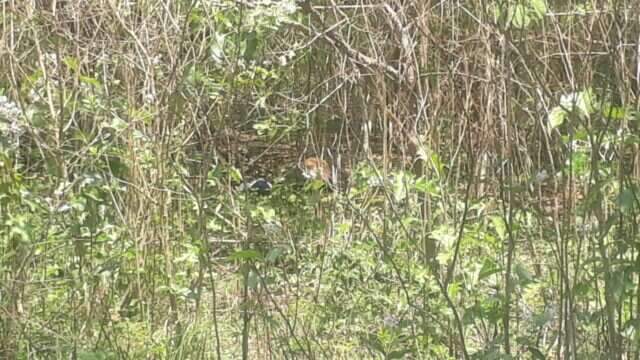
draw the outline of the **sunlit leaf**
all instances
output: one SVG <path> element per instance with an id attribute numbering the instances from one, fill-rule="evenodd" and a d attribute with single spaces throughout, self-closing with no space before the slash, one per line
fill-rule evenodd
<path id="1" fill-rule="evenodd" d="M 92 77 L 84 76 L 80 76 L 79 79 L 81 82 L 95 87 L 97 88 L 101 86 L 101 82 L 98 80 Z"/>
<path id="2" fill-rule="evenodd" d="M 561 96 L 560 100 L 560 104 L 562 109 L 570 112 L 577 111 L 578 115 L 582 117 L 587 117 L 594 112 L 596 99 L 592 89 L 588 89 L 583 91 L 566 94 Z"/>
<path id="3" fill-rule="evenodd" d="M 431 158 L 430 156 L 432 166 L 436 172 L 438 176 L 439 177 L 443 175 L 443 167 L 444 169 L 442 162 L 440 158 L 437 153 L 432 153 Z"/>
<path id="4" fill-rule="evenodd" d="M 624 120 L 626 116 L 627 118 L 628 112 L 624 107 L 609 105 L 611 104 L 605 104 L 602 109 L 602 116 L 603 116 L 608 119 L 617 120 Z"/>
<path id="5" fill-rule="evenodd" d="M 504 240 L 506 236 L 506 226 L 504 221 L 502 217 L 496 216 L 492 216 L 491 219 L 493 226 L 497 233 L 499 238 L 502 240 Z"/>
<path id="6" fill-rule="evenodd" d="M 528 26 L 531 21 L 531 19 L 528 13 L 527 9 L 524 4 L 517 4 L 509 9 L 509 16 L 508 20 L 514 27 L 519 28 L 524 28 Z"/>
<path id="7" fill-rule="evenodd" d="M 79 63 L 77 58 L 69 56 L 63 59 L 63 63 L 71 70 L 75 72 L 76 71 L 78 71 L 79 67 Z"/>
<path id="8" fill-rule="evenodd" d="M 457 296 L 460 292 L 461 288 L 461 284 L 458 282 L 454 282 L 450 284 L 447 290 L 449 297 L 453 299 L 457 297 Z"/>
<path id="9" fill-rule="evenodd" d="M 420 192 L 429 194 L 433 196 L 438 194 L 437 187 L 436 183 L 433 180 L 429 180 L 423 177 L 420 177 L 416 182 L 414 186 L 417 191 Z"/>
<path id="10" fill-rule="evenodd" d="M 262 258 L 262 254 L 258 251 L 256 250 L 251 249 L 247 250 L 241 250 L 237 251 L 232 254 L 228 257 L 232 260 L 258 260 Z"/>
<path id="11" fill-rule="evenodd" d="M 243 177 L 242 176 L 241 172 L 236 168 L 235 167 L 231 167 L 229 170 L 229 175 L 233 182 L 242 182 Z"/>
<path id="12" fill-rule="evenodd" d="M 493 260 L 486 258 L 484 260 L 478 276 L 478 280 L 482 280 L 492 275 L 500 272 L 501 270 L 497 263 L 496 264 Z"/>
<path id="13" fill-rule="evenodd" d="M 595 103 L 596 99 L 592 89 L 588 89 L 584 91 L 579 94 L 579 100 L 576 106 L 581 110 L 583 115 L 587 116 L 592 113 L 595 108 Z"/>
<path id="14" fill-rule="evenodd" d="M 554 107 L 551 111 L 548 116 L 549 118 L 549 123 L 552 129 L 556 128 L 560 126 L 564 123 L 565 120 L 567 115 L 565 110 L 560 107 Z"/>
<path id="15" fill-rule="evenodd" d="M 548 10 L 547 5 L 545 0 L 529 0 L 530 7 L 531 7 L 534 13 L 537 18 L 540 18 L 546 14 Z"/>

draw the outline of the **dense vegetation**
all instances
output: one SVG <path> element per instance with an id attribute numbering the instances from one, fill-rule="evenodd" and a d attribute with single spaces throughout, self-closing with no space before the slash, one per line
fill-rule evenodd
<path id="1" fill-rule="evenodd" d="M 639 220 L 640 141 L 637 130 L 640 84 L 639 1 L 546 0 L 436 1 L 231 0 L 39 1 L 0 1 L 0 359 L 287 359 L 291 358 L 550 359 L 640 359 L 640 249 Z M 260 177 L 270 180 L 254 192 L 248 183 Z M 310 159 L 331 169 L 306 169 Z"/>

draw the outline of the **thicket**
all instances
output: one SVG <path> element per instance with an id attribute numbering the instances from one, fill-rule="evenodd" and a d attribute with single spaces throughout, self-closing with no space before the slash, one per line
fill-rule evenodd
<path id="1" fill-rule="evenodd" d="M 141 0 L 135 1 L 3 0 L 0 9 L 0 358 L 12 359 L 76 358 L 81 359 L 381 358 L 466 359 L 640 359 L 640 283 L 638 94 L 640 90 L 640 3 L 633 1 L 544 0 L 446 1 Z M 299 177 L 301 160 L 313 156 L 325 159 L 332 167 L 333 186 Z M 242 190 L 243 184 L 261 176 L 274 183 L 267 195 Z"/>

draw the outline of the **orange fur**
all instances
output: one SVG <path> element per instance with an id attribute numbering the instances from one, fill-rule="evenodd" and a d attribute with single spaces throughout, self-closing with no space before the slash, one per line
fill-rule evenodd
<path id="1" fill-rule="evenodd" d="M 331 169 L 329 165 L 325 160 L 315 157 L 311 157 L 304 160 L 303 169 L 303 173 L 305 177 L 310 178 L 316 179 L 320 179 L 330 184 L 332 178 L 331 173 Z"/>

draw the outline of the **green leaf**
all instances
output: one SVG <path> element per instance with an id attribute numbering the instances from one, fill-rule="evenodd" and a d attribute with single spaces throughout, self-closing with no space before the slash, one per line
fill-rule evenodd
<path id="1" fill-rule="evenodd" d="M 565 109 L 571 112 L 578 110 L 578 115 L 582 117 L 587 117 L 592 114 L 595 108 L 596 97 L 591 88 L 587 89 L 587 90 L 575 93 L 571 93 L 561 96 L 560 102 L 561 108 Z"/>
<path id="2" fill-rule="evenodd" d="M 438 195 L 437 187 L 436 183 L 432 180 L 427 180 L 426 178 L 422 177 L 416 181 L 416 182 L 414 186 L 417 191 L 419 192 L 428 194 L 433 196 Z"/>
<path id="3" fill-rule="evenodd" d="M 277 259 L 281 257 L 284 252 L 284 249 L 280 247 L 276 247 L 272 249 L 271 249 L 267 255 L 266 257 L 266 261 L 270 263 L 274 263 L 278 260 Z"/>
<path id="4" fill-rule="evenodd" d="M 310 181 L 305 186 L 305 188 L 310 190 L 313 191 L 318 191 L 324 188 L 325 186 L 325 182 L 319 179 L 314 179 Z"/>
<path id="5" fill-rule="evenodd" d="M 531 19 L 528 13 L 527 9 L 524 4 L 518 4 L 513 7 L 509 9 L 509 17 L 508 21 L 516 28 L 523 28 L 527 27 L 530 23 Z"/>
<path id="6" fill-rule="evenodd" d="M 452 282 L 448 288 L 447 291 L 450 298 L 453 299 L 457 297 L 461 290 L 461 284 L 458 282 Z"/>
<path id="7" fill-rule="evenodd" d="M 629 188 L 625 188 L 619 194 L 617 199 L 617 203 L 620 208 L 621 212 L 626 213 L 633 209 L 634 204 L 635 200 L 635 195 L 633 191 Z"/>
<path id="8" fill-rule="evenodd" d="M 563 108 L 558 106 L 559 107 L 554 107 L 549 114 L 549 123 L 551 127 L 551 129 L 555 129 L 563 124 L 567 116 L 566 112 Z"/>
<path id="9" fill-rule="evenodd" d="M 443 175 L 443 171 L 444 167 L 442 162 L 439 156 L 435 153 L 433 153 L 430 158 L 431 160 L 431 164 L 433 168 L 436 172 L 439 178 Z"/>
<path id="10" fill-rule="evenodd" d="M 579 96 L 578 101 L 576 105 L 581 111 L 583 115 L 587 116 L 592 113 L 595 107 L 595 103 L 596 99 L 592 89 L 588 89 L 578 94 Z"/>
<path id="11" fill-rule="evenodd" d="M 515 266 L 514 271 L 518 276 L 519 282 L 521 285 L 525 285 L 529 283 L 533 280 L 533 276 L 531 274 L 521 262 L 518 262 Z"/>
<path id="12" fill-rule="evenodd" d="M 530 6 L 536 18 L 540 19 L 541 18 L 546 14 L 548 10 L 547 5 L 545 0 L 530 0 Z"/>
<path id="13" fill-rule="evenodd" d="M 245 59 L 250 60 L 254 59 L 258 43 L 257 33 L 254 31 L 252 31 L 247 34 L 245 52 L 244 50 L 244 55 Z"/>
<path id="14" fill-rule="evenodd" d="M 478 280 L 482 280 L 494 274 L 498 273 L 502 270 L 501 269 L 493 260 L 486 258 L 485 259 L 479 272 L 478 279 Z"/>
<path id="15" fill-rule="evenodd" d="M 93 86 L 97 88 L 101 86 L 101 82 L 98 80 L 92 77 L 84 76 L 80 76 L 79 78 L 80 82 Z"/>
<path id="16" fill-rule="evenodd" d="M 63 59 L 63 63 L 71 70 L 75 72 L 77 72 L 79 68 L 79 63 L 77 58 L 69 56 Z"/>
<path id="17" fill-rule="evenodd" d="M 237 251 L 230 255 L 230 259 L 233 260 L 258 260 L 262 258 L 262 254 L 259 251 L 250 249 L 251 250 L 243 250 Z"/>
<path id="18" fill-rule="evenodd" d="M 251 289 L 257 289 L 259 285 L 260 281 L 259 276 L 254 272 L 256 271 L 250 270 L 247 277 L 247 286 Z"/>
<path id="19" fill-rule="evenodd" d="M 9 229 L 9 236 L 14 237 L 21 243 L 27 243 L 31 242 L 32 238 L 32 234 L 33 228 L 28 219 L 25 215 L 19 215 L 9 219 L 6 223 Z"/>
<path id="20" fill-rule="evenodd" d="M 624 107 L 614 106 L 609 104 L 605 104 L 602 108 L 602 116 L 603 116 L 608 119 L 617 120 L 624 120 L 627 115 L 628 111 Z"/>
<path id="21" fill-rule="evenodd" d="M 399 202 L 405 199 L 407 195 L 407 187 L 405 183 L 409 181 L 408 180 L 403 174 L 397 174 L 399 175 L 394 177 L 393 189 L 394 193 L 394 199 Z"/>
<path id="22" fill-rule="evenodd" d="M 455 230 L 451 227 L 446 225 L 442 225 L 432 231 L 430 235 L 439 242 L 440 246 L 444 247 L 446 249 L 450 249 L 453 245 L 457 237 Z"/>
<path id="23" fill-rule="evenodd" d="M 501 240 L 504 240 L 506 236 L 506 225 L 504 221 L 501 217 L 497 216 L 493 216 L 491 219 L 493 225 L 496 232 Z"/>
<path id="24" fill-rule="evenodd" d="M 243 177 L 242 176 L 241 172 L 236 168 L 235 167 L 231 167 L 229 170 L 229 175 L 234 182 L 242 182 Z"/>

